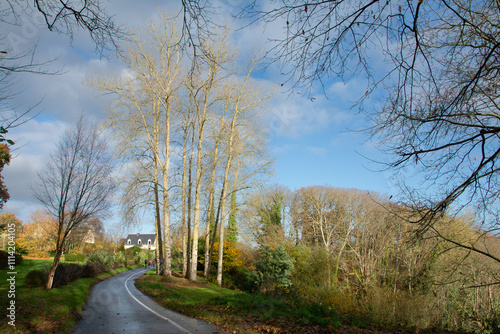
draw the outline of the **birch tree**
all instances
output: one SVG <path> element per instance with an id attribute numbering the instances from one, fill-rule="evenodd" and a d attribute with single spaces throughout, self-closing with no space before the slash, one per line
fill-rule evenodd
<path id="1" fill-rule="evenodd" d="M 182 78 L 182 51 L 177 43 L 178 33 L 175 20 L 166 17 L 160 13 L 158 21 L 147 24 L 145 29 L 135 35 L 132 40 L 119 55 L 119 59 L 128 69 L 127 75 L 116 77 L 103 77 L 93 80 L 91 84 L 104 93 L 112 95 L 115 99 L 111 107 L 109 123 L 116 130 L 131 128 L 122 124 L 131 124 L 145 140 L 148 149 L 153 159 L 153 178 L 155 202 L 155 217 L 159 241 L 163 240 L 158 247 L 160 254 L 164 246 L 165 254 L 165 275 L 171 276 L 169 174 L 171 155 L 171 125 L 176 103 L 176 92 L 181 85 Z M 163 213 L 163 229 L 160 228 L 160 212 Z M 131 155 L 140 156 L 141 152 L 132 152 Z M 162 266 L 163 262 L 160 258 L 158 263 Z M 159 191 L 163 195 L 160 202 Z"/>
<path id="2" fill-rule="evenodd" d="M 225 69 L 226 64 L 230 62 L 234 56 L 230 51 L 228 44 L 228 31 L 223 29 L 216 42 L 210 41 L 205 46 L 203 55 L 200 60 L 194 63 L 191 83 L 188 85 L 189 93 L 196 101 L 195 105 L 197 129 L 196 157 L 195 188 L 193 214 L 193 225 L 191 258 L 189 278 L 196 282 L 196 272 L 198 257 L 198 245 L 200 218 L 200 207 L 202 183 L 203 155 L 203 145 L 205 138 L 205 127 L 207 120 L 207 115 L 218 99 L 216 88 L 229 74 Z"/>

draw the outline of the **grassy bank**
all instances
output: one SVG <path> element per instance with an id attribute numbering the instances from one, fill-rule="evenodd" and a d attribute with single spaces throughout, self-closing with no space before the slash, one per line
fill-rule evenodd
<path id="1" fill-rule="evenodd" d="M 345 328 L 353 328 L 346 325 L 349 321 L 343 318 L 333 310 L 317 305 L 307 305 L 276 297 L 269 297 L 257 294 L 250 294 L 222 288 L 209 283 L 200 278 L 198 282 L 194 283 L 184 279 L 159 277 L 152 274 L 147 274 L 136 281 L 136 287 L 153 298 L 163 306 L 189 316 L 204 320 L 222 327 L 228 332 L 245 333 L 320 333 L 345 332 Z"/>
<path id="2" fill-rule="evenodd" d="M 418 333 L 420 334 L 453 333 L 441 330 L 402 329 L 376 323 L 372 320 L 361 317 L 354 317 L 340 314 L 330 307 L 324 305 L 307 303 L 287 298 L 265 296 L 260 294 L 251 294 L 218 287 L 199 277 L 197 282 L 175 277 L 159 277 L 150 271 L 136 281 L 136 287 L 143 292 L 151 297 L 164 307 L 195 318 L 204 320 L 221 327 L 225 332 L 250 334 L 261 333 L 334 333 L 383 334 L 395 333 L 402 334 Z"/>
<path id="3" fill-rule="evenodd" d="M 52 263 L 51 259 L 30 259 L 17 266 L 15 275 L 16 289 L 14 299 L 8 297 L 9 287 L 6 270 L 0 271 L 0 306 L 3 310 L 0 328 L 0 333 L 31 333 L 35 332 L 48 333 L 66 333 L 70 331 L 78 319 L 92 287 L 98 282 L 111 276 L 138 266 L 117 269 L 94 278 L 80 279 L 62 287 L 49 290 L 41 288 L 26 288 L 25 283 L 25 278 L 28 272 L 35 269 L 40 269 Z M 15 328 L 7 323 L 10 319 L 6 317 L 6 309 L 9 304 L 10 300 L 15 300 L 16 311 Z"/>

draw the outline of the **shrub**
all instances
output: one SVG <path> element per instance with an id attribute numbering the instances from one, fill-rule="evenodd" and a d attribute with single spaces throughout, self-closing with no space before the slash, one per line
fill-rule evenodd
<path id="1" fill-rule="evenodd" d="M 40 287 L 44 287 L 46 284 L 48 276 L 48 271 L 45 269 L 37 269 L 31 271 L 26 275 L 25 282 L 26 287 L 31 288 Z"/>
<path id="2" fill-rule="evenodd" d="M 241 251 L 236 247 L 234 243 L 228 242 L 224 242 L 223 249 L 223 269 L 224 273 L 232 273 L 239 268 L 243 266 L 243 260 L 241 256 Z M 214 246 L 214 250 L 212 256 L 212 266 L 217 269 L 219 250 L 219 242 L 215 242 Z M 204 253 L 203 255 L 203 263 L 204 261 Z"/>
<path id="3" fill-rule="evenodd" d="M 114 256 L 108 252 L 100 250 L 92 253 L 88 255 L 87 260 L 90 262 L 95 262 L 100 263 L 105 266 L 107 270 L 110 270 L 114 268 L 115 264 Z"/>
<path id="4" fill-rule="evenodd" d="M 84 265 L 73 263 L 60 263 L 57 268 L 54 276 L 53 287 L 56 288 L 70 283 L 81 278 L 92 278 L 107 272 L 106 268 L 102 263 L 94 262 L 88 262 Z M 37 287 L 43 287 L 46 285 L 50 269 L 50 267 L 46 267 L 43 269 L 32 270 L 27 274 L 25 282 L 26 286 L 30 288 Z"/>
<path id="5" fill-rule="evenodd" d="M 9 253 L 8 253 L 4 251 L 0 251 L 0 269 L 4 269 L 8 267 L 8 265 Z M 15 265 L 20 265 L 23 259 L 21 255 L 19 254 L 14 254 L 15 258 Z"/>
<path id="6" fill-rule="evenodd" d="M 71 254 L 67 253 L 69 254 L 65 254 L 65 261 L 72 262 L 77 262 L 75 261 L 82 262 L 85 260 L 85 255 L 83 254 Z"/>
<path id="7" fill-rule="evenodd" d="M 151 260 L 152 258 L 148 251 L 146 250 L 141 249 L 135 254 L 134 259 L 135 264 L 144 264 L 145 260 Z"/>
<path id="8" fill-rule="evenodd" d="M 28 254 L 28 250 L 26 248 L 21 245 L 17 243 L 15 245 L 16 252 L 21 255 L 26 255 Z"/>
<path id="9" fill-rule="evenodd" d="M 248 292 L 253 292 L 259 289 L 256 273 L 251 271 L 245 267 L 239 267 L 230 273 L 232 274 L 225 276 L 226 282 L 232 288 L 234 287 L 240 290 Z"/>
<path id="10" fill-rule="evenodd" d="M 262 245 L 259 251 L 261 256 L 256 265 L 256 272 L 252 277 L 257 283 L 261 292 L 266 293 L 271 293 L 288 290 L 292 285 L 292 281 L 288 278 L 292 273 L 294 266 L 294 261 L 289 256 L 282 246 L 272 250 L 269 246 Z"/>
<path id="11" fill-rule="evenodd" d="M 67 254 L 63 255 L 65 256 L 65 261 L 71 262 L 75 262 L 76 260 L 76 255 L 74 254 Z"/>
<path id="12" fill-rule="evenodd" d="M 57 287 L 68 284 L 71 282 L 83 277 L 83 266 L 78 264 L 70 263 L 60 263 L 57 268 L 54 277 L 53 283 L 53 287 Z"/>
<path id="13" fill-rule="evenodd" d="M 83 266 L 82 271 L 82 278 L 92 278 L 100 275 L 106 272 L 106 268 L 103 264 L 96 262 L 88 262 Z"/>
<path id="14" fill-rule="evenodd" d="M 127 263 L 126 258 L 124 252 L 118 252 L 114 254 L 113 258 L 115 263 L 115 267 L 127 266 Z"/>

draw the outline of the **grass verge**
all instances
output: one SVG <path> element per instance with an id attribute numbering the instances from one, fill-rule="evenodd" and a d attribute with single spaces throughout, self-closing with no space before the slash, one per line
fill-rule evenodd
<path id="1" fill-rule="evenodd" d="M 25 283 L 25 278 L 28 272 L 35 269 L 40 269 L 52 263 L 51 259 L 33 259 L 24 261 L 16 267 L 15 284 L 15 298 L 9 298 L 9 292 L 8 271 L 4 270 L 0 271 L 0 306 L 3 311 L 3 318 L 0 324 L 0 333 L 67 333 L 71 331 L 74 325 L 79 319 L 84 305 L 93 286 L 97 283 L 118 273 L 138 267 L 139 265 L 123 268 L 119 268 L 94 278 L 79 279 L 67 285 L 49 290 L 41 288 L 26 288 Z M 15 300 L 15 327 L 9 325 L 6 310 L 11 300 Z"/>
<path id="2" fill-rule="evenodd" d="M 342 318 L 334 311 L 318 305 L 300 305 L 292 301 L 277 297 L 270 297 L 257 294 L 250 294 L 222 288 L 209 283 L 199 278 L 199 282 L 191 282 L 187 280 L 173 277 L 168 278 L 147 274 L 136 281 L 137 288 L 153 298 L 162 306 L 189 316 L 204 320 L 221 327 L 230 332 L 241 333 L 330 333 L 335 332 L 342 327 Z"/>

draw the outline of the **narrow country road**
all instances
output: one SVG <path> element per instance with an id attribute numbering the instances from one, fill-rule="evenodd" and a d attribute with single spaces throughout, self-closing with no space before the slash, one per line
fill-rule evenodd
<path id="1" fill-rule="evenodd" d="M 134 279 L 145 273 L 148 269 L 138 268 L 117 275 L 95 285 L 92 290 L 83 311 L 83 319 L 76 324 L 73 333 L 77 334 L 116 333 L 145 333 L 152 334 L 159 333 L 180 334 L 190 333 L 194 334 L 203 333 L 219 333 L 216 327 L 200 320 L 193 319 L 163 308 L 134 287 Z"/>

